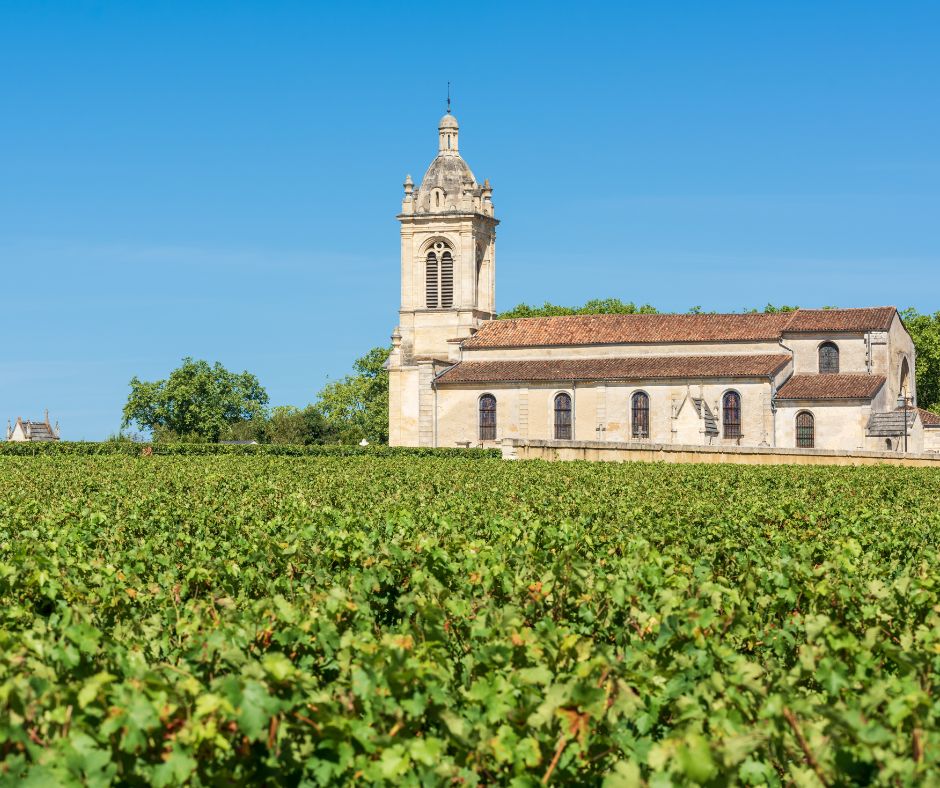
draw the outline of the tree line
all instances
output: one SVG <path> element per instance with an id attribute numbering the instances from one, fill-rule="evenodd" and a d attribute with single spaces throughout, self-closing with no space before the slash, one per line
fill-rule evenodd
<path id="1" fill-rule="evenodd" d="M 130 429 L 145 430 L 158 442 L 184 441 L 189 442 L 249 441 L 301 445 L 358 443 L 364 439 L 371 443 L 388 443 L 388 384 L 384 364 L 390 352 L 389 347 L 376 347 L 354 362 L 353 373 L 325 385 L 313 403 L 300 407 L 286 405 L 270 407 L 268 394 L 255 375 L 249 372 L 233 373 L 220 364 L 188 358 L 164 380 L 144 381 L 135 376 L 130 382 L 130 394 L 124 407 L 121 430 L 115 439 L 138 437 Z"/>
<path id="2" fill-rule="evenodd" d="M 135 376 L 130 382 L 131 391 L 123 410 L 122 429 L 115 438 L 127 440 L 133 427 L 150 433 L 154 441 L 216 442 L 230 440 L 253 440 L 260 443 L 319 444 L 388 443 L 388 376 L 384 366 L 391 347 L 376 347 L 354 362 L 352 373 L 323 387 L 314 402 L 302 407 L 287 405 L 270 407 L 268 394 L 255 375 L 248 372 L 233 373 L 220 364 L 188 358 L 164 380 L 144 381 Z M 940 312 L 921 314 L 911 307 L 900 314 L 914 341 L 917 354 L 916 377 L 918 405 L 940 413 Z M 547 303 L 537 307 L 523 303 L 498 315 L 498 319 L 588 314 L 656 314 L 660 311 L 648 304 L 639 305 L 614 299 L 594 299 L 574 308 Z M 753 309 L 744 311 L 769 313 L 794 310 L 798 307 L 768 305 L 761 310 Z M 702 307 L 692 307 L 688 313 L 703 313 Z"/>

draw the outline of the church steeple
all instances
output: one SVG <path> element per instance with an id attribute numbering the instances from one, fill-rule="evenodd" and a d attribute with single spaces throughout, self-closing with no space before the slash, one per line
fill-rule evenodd
<path id="1" fill-rule="evenodd" d="M 492 190 L 487 180 L 482 186 L 460 154 L 458 144 L 459 125 L 449 108 L 438 124 L 439 147 L 417 188 L 409 175 L 404 181 L 401 213 L 397 217 L 401 224 L 401 295 L 398 325 L 392 335 L 392 351 L 388 363 L 390 391 L 390 442 L 399 445 L 434 445 L 430 417 L 434 399 L 432 382 L 436 374 L 459 357 L 460 342 L 495 314 L 495 238 L 497 222 L 492 201 Z"/>

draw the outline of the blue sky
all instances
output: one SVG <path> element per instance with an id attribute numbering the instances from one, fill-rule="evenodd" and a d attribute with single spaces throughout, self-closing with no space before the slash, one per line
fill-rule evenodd
<path id="1" fill-rule="evenodd" d="M 851 306 L 893 304 L 940 310 L 940 4 L 903 2 L 446 4 L 28 2 L 0 4 L 0 58 L 4 103 L 0 134 L 0 265 L 5 297 L 0 316 L 0 418 L 39 417 L 47 406 L 68 439 L 102 439 L 118 427 L 130 377 L 161 378 L 187 354 L 258 374 L 275 404 L 307 404 L 327 380 L 346 373 L 355 357 L 386 341 L 397 319 L 399 269 L 397 213 L 406 172 L 418 180 L 436 151 L 436 126 L 450 79 L 464 155 L 479 179 L 490 177 L 498 217 L 497 302 L 502 309 L 521 301 L 576 303 L 594 297 L 617 297 L 681 311 L 693 306 L 733 311 L 770 302 Z"/>

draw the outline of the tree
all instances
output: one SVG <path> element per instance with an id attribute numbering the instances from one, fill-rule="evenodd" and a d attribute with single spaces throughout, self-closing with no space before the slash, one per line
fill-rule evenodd
<path id="1" fill-rule="evenodd" d="M 388 376 L 385 366 L 391 347 L 376 347 L 354 362 L 355 373 L 327 384 L 321 391 L 315 407 L 324 418 L 327 429 L 339 442 L 354 443 L 364 438 L 373 443 L 388 443 Z"/>
<path id="2" fill-rule="evenodd" d="M 916 348 L 916 392 L 919 406 L 940 413 L 940 311 L 931 314 L 920 314 L 912 307 L 900 313 L 905 325 L 912 337 Z"/>
<path id="3" fill-rule="evenodd" d="M 615 298 L 608 299 L 594 299 L 590 300 L 580 307 L 566 307 L 546 302 L 540 307 L 535 307 L 524 303 L 520 304 L 509 310 L 498 315 L 498 319 L 557 316 L 587 314 L 655 314 L 659 311 L 649 304 L 637 305 L 632 302 L 623 302 Z"/>
<path id="4" fill-rule="evenodd" d="M 273 408 L 265 426 L 264 440 L 270 443 L 304 445 L 329 443 L 337 438 L 330 428 L 325 417 L 315 405 L 309 405 L 302 409 L 291 406 L 281 406 Z"/>
<path id="5" fill-rule="evenodd" d="M 122 428 L 127 428 L 133 421 L 139 428 L 151 431 L 155 440 L 171 440 L 176 439 L 214 441 L 238 424 L 264 418 L 268 395 L 255 376 L 246 371 L 239 374 L 230 372 L 217 362 L 212 366 L 207 362 L 186 357 L 179 368 L 173 370 L 167 379 L 149 382 L 141 380 L 135 376 L 130 382 L 131 392 L 123 411 Z"/>

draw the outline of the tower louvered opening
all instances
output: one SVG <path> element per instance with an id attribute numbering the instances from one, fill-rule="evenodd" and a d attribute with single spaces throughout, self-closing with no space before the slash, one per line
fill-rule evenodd
<path id="1" fill-rule="evenodd" d="M 439 272 L 437 256 L 434 252 L 429 252 L 426 261 L 426 306 L 429 308 L 437 308 L 439 305 L 439 287 L 438 282 L 439 276 Z"/>
<path id="2" fill-rule="evenodd" d="M 446 251 L 442 253 L 440 272 L 440 306 L 443 308 L 450 308 L 453 304 L 453 292 L 454 288 L 453 275 L 453 259 L 450 252 Z"/>

